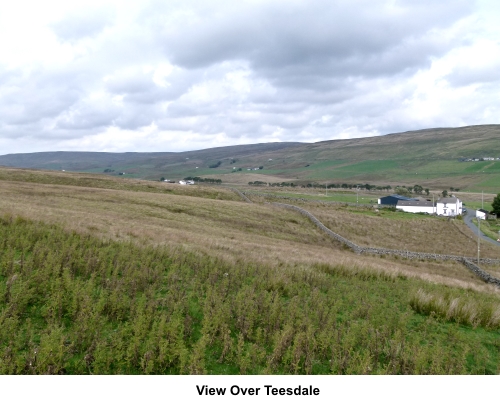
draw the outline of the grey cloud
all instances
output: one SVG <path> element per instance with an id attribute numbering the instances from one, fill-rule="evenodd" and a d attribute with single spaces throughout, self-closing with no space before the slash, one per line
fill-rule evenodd
<path id="1" fill-rule="evenodd" d="M 4 83 L 2 87 L 2 92 L 0 96 L 0 120 L 8 124 L 13 124 L 22 125 L 38 121 L 45 118 L 54 117 L 77 101 L 80 94 L 77 84 L 76 86 L 64 72 L 59 72 L 40 70 L 36 70 L 27 74 L 21 74 L 13 75 L 10 80 Z"/>
<path id="2" fill-rule="evenodd" d="M 205 66 L 229 59 L 247 59 L 256 71 L 268 74 L 283 69 L 288 71 L 296 69 L 298 74 L 306 70 L 311 71 L 318 75 L 322 74 L 321 65 L 326 64 L 325 75 L 343 73 L 347 75 L 355 68 L 354 75 L 392 73 L 396 70 L 427 63 L 427 56 L 443 52 L 444 48 L 436 49 L 425 37 L 431 30 L 445 27 L 471 11 L 471 3 L 464 1 L 447 1 L 427 4 L 423 7 L 412 2 L 398 3 L 401 8 L 397 11 L 381 9 L 379 3 L 364 0 L 352 2 L 316 2 L 280 4 L 270 3 L 264 7 L 254 8 L 245 4 L 231 7 L 224 13 L 214 12 L 186 20 L 180 18 L 175 26 L 170 25 L 164 28 L 164 49 L 176 64 L 189 68 Z M 416 57 L 405 56 L 405 63 L 387 63 L 385 69 L 380 69 L 380 56 L 395 50 L 392 62 L 401 58 L 403 52 Z M 348 65 L 344 69 L 336 70 L 336 66 Z M 391 61 L 391 56 L 386 55 L 384 59 Z M 429 46 L 421 46 L 422 39 Z"/>

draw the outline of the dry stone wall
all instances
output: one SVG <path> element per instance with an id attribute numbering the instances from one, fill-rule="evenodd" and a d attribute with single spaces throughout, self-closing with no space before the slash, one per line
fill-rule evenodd
<path id="1" fill-rule="evenodd" d="M 313 215 L 302 208 L 293 205 L 280 203 L 272 203 L 273 205 L 294 210 L 307 217 L 322 230 L 334 239 L 344 244 L 358 254 L 391 255 L 399 256 L 414 260 L 451 260 L 459 262 L 463 264 L 486 282 L 495 284 L 500 287 L 500 280 L 492 276 L 473 263 L 474 258 L 452 255 L 429 253 L 390 249 L 362 247 L 332 231 L 323 224 Z M 499 259 L 482 258 L 479 262 L 486 264 L 496 264 L 500 263 Z"/>
<path id="2" fill-rule="evenodd" d="M 244 194 L 237 189 L 236 188 L 228 187 L 229 189 L 238 194 L 241 198 L 247 202 L 252 203 L 252 201 Z"/>

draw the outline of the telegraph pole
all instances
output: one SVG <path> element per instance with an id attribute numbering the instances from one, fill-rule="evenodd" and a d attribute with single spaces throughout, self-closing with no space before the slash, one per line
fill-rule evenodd
<path id="1" fill-rule="evenodd" d="M 479 267 L 480 253 L 480 217 L 477 217 L 478 229 L 478 243 L 477 260 L 477 264 Z"/>

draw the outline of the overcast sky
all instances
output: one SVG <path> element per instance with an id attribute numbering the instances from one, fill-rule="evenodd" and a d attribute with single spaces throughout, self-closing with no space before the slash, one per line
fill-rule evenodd
<path id="1" fill-rule="evenodd" d="M 265 0 L 239 1 L 142 0 L 26 1 L 0 2 L 0 154 L 60 150 L 103 151 L 182 151 L 238 144 L 279 141 L 315 142 L 321 140 L 361 137 L 434 127 L 450 127 L 480 124 L 498 124 L 500 120 L 500 2 L 461 0 Z"/>

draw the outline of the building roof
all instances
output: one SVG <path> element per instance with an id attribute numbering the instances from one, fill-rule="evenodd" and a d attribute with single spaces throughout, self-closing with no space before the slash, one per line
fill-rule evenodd
<path id="1" fill-rule="evenodd" d="M 487 214 L 488 214 L 490 213 L 486 210 L 482 209 L 478 209 L 477 211 Z"/>
<path id="2" fill-rule="evenodd" d="M 448 197 L 446 198 L 440 198 L 438 201 L 438 203 L 445 203 L 454 204 L 458 202 L 458 198 L 454 197 Z"/>
<path id="3" fill-rule="evenodd" d="M 391 197 L 404 201 L 414 201 L 417 199 L 413 198 L 404 196 L 396 194 L 392 194 L 392 195 L 385 197 L 381 197 L 384 198 Z"/>
<path id="4" fill-rule="evenodd" d="M 434 202 L 425 200 L 426 201 L 419 200 L 417 201 L 398 201 L 397 206 L 406 206 L 425 207 L 433 207 L 433 203 Z"/>

